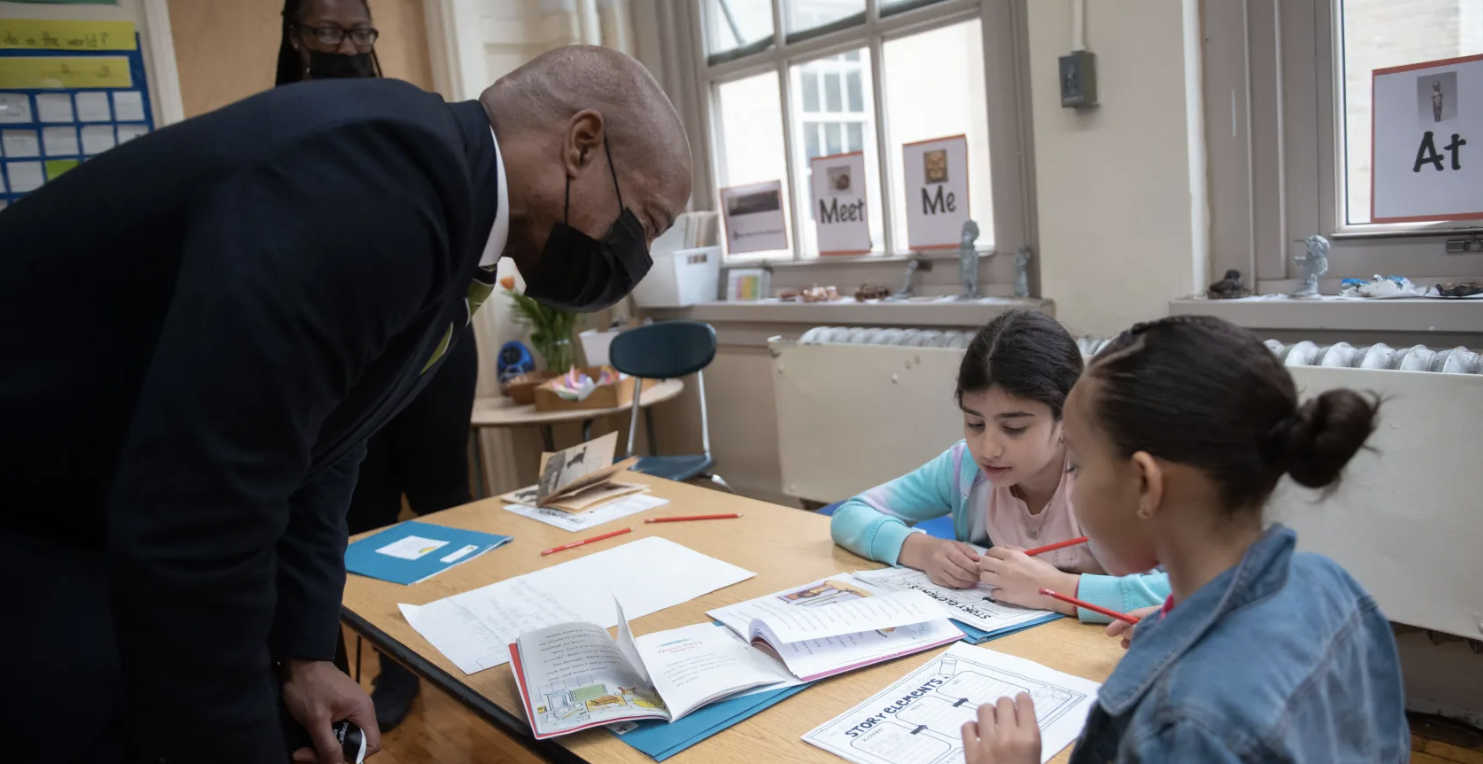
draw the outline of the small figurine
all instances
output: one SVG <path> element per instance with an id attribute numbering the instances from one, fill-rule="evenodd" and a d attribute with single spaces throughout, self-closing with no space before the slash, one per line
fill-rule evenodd
<path id="1" fill-rule="evenodd" d="M 1452 282 L 1435 285 L 1436 290 L 1441 297 L 1456 298 L 1470 297 L 1474 295 L 1483 294 L 1483 286 L 1475 281 L 1470 282 Z"/>
<path id="2" fill-rule="evenodd" d="M 1249 295 L 1250 291 L 1245 287 L 1239 270 L 1229 269 L 1223 279 L 1209 286 L 1207 293 L 1207 297 L 1214 300 L 1243 298 Z"/>
<path id="3" fill-rule="evenodd" d="M 1303 282 L 1299 288 L 1290 295 L 1294 297 L 1314 297 L 1319 295 L 1318 286 L 1318 278 L 1328 271 L 1327 255 L 1332 247 L 1325 237 L 1318 235 L 1309 235 L 1305 241 L 1307 253 L 1303 256 L 1294 258 L 1295 262 L 1303 266 L 1304 272 Z"/>
<path id="4" fill-rule="evenodd" d="M 836 287 L 832 286 L 822 287 L 816 284 L 812 287 L 801 291 L 800 298 L 804 303 L 827 302 L 837 301 L 840 299 Z"/>
<path id="5" fill-rule="evenodd" d="M 854 295 L 857 302 L 863 302 L 887 298 L 891 293 L 887 287 L 879 285 L 874 285 L 866 283 L 861 286 Z"/>
<path id="6" fill-rule="evenodd" d="M 1016 253 L 1015 262 L 1014 296 L 1020 298 L 1029 297 L 1030 293 L 1028 282 L 1028 264 L 1033 255 L 1032 250 L 1026 245 L 1019 248 Z"/>
<path id="7" fill-rule="evenodd" d="M 932 262 L 919 256 L 912 258 L 908 261 L 901 288 L 890 299 L 903 300 L 909 299 L 913 296 L 912 285 L 912 279 L 915 272 L 919 270 L 930 272 L 932 268 Z"/>
<path id="8" fill-rule="evenodd" d="M 979 235 L 979 228 L 974 221 L 968 220 L 963 225 L 959 256 L 960 281 L 963 288 L 963 292 L 958 299 L 963 300 L 973 300 L 980 299 L 981 295 L 978 289 L 979 260 L 975 245 L 976 240 Z"/>

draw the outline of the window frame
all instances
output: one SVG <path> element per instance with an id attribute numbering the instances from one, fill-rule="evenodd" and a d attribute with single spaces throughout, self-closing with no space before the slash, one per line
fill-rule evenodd
<path id="1" fill-rule="evenodd" d="M 728 185 L 723 162 L 725 139 L 719 128 L 717 86 L 726 82 L 771 73 L 779 79 L 786 178 L 781 179 L 789 185 L 791 235 L 788 256 L 726 255 L 724 262 L 814 265 L 829 263 L 887 262 L 919 256 L 939 257 L 956 256 L 906 250 L 906 231 L 897 229 L 889 209 L 893 183 L 882 52 L 886 41 L 979 18 L 982 38 L 989 133 L 989 168 L 993 193 L 994 241 L 979 245 L 981 257 L 1035 245 L 1035 200 L 1028 78 L 1026 0 L 942 0 L 901 3 L 882 12 L 883 0 L 867 0 L 863 21 L 857 15 L 823 27 L 788 33 L 784 0 L 772 0 L 773 38 L 739 55 L 725 50 L 712 61 L 707 34 L 709 2 L 692 0 L 691 28 L 705 140 L 694 151 L 709 169 L 708 187 L 695 189 L 716 209 L 718 191 Z M 804 254 L 799 231 L 812 221 L 799 205 L 798 177 L 797 142 L 803 139 L 794 123 L 803 119 L 795 110 L 791 66 L 859 49 L 868 51 L 872 114 L 876 134 L 874 140 L 882 207 L 880 251 L 858 256 Z"/>
<path id="2" fill-rule="evenodd" d="M 1341 279 L 1395 274 L 1407 276 L 1419 285 L 1483 276 L 1483 253 L 1447 254 L 1446 242 L 1483 234 L 1477 221 L 1406 224 L 1350 224 L 1345 221 L 1343 117 L 1341 0 L 1204 0 L 1202 4 L 1205 113 L 1209 157 L 1212 266 L 1216 274 L 1235 268 L 1262 293 L 1289 293 L 1299 284 L 1303 269 L 1292 260 L 1305 252 L 1304 237 L 1317 232 L 1332 240 L 1328 272 L 1319 283 L 1322 294 L 1336 294 Z"/>

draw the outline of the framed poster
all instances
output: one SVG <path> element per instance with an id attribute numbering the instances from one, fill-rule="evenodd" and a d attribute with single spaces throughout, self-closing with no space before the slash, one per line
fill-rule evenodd
<path id="1" fill-rule="evenodd" d="M 903 145 L 903 175 L 907 209 L 908 248 L 912 250 L 956 249 L 960 246 L 963 224 L 970 219 L 967 136 L 959 135 Z"/>
<path id="2" fill-rule="evenodd" d="M 1483 219 L 1483 115 L 1483 54 L 1374 70 L 1372 82 L 1372 120 L 1371 193 L 1373 223 L 1398 223 Z"/>
<path id="3" fill-rule="evenodd" d="M 727 234 L 727 253 L 734 254 L 788 249 L 788 241 L 781 180 L 760 183 L 721 189 L 720 194 L 721 207 Z"/>
<path id="4" fill-rule="evenodd" d="M 872 251 L 867 197 L 865 161 L 863 151 L 810 159 L 813 212 L 820 255 L 848 255 L 867 254 Z"/>

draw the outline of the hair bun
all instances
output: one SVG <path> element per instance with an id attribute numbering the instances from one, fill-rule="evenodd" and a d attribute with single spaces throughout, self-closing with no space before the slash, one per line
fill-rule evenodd
<path id="1" fill-rule="evenodd" d="M 1374 431 L 1379 404 L 1378 399 L 1366 397 L 1350 389 L 1336 389 L 1325 392 L 1301 405 L 1294 415 L 1279 423 L 1272 433 L 1280 443 L 1282 464 L 1286 471 L 1297 483 L 1310 488 L 1330 488 L 1336 486 L 1346 465 Z"/>

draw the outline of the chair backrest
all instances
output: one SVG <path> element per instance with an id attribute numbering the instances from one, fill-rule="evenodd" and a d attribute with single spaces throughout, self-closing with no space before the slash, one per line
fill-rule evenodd
<path id="1" fill-rule="evenodd" d="M 717 346 L 715 330 L 708 323 L 689 321 L 665 321 L 646 325 L 624 331 L 612 340 L 609 351 L 610 364 L 619 371 L 630 376 L 649 379 L 669 379 L 683 377 L 700 371 L 707 367 L 715 357 Z"/>

